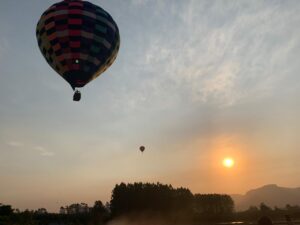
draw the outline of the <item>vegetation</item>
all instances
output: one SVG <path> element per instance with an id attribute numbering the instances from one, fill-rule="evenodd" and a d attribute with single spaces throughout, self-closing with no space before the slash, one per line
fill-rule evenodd
<path id="1" fill-rule="evenodd" d="M 289 215 L 293 218 L 300 218 L 300 206 L 292 206 L 288 205 L 282 209 L 276 207 L 273 209 L 263 203 L 258 207 L 254 206 L 243 212 L 234 212 L 234 203 L 230 196 L 217 194 L 192 194 L 188 188 L 174 188 L 170 185 L 147 183 L 138 183 L 128 184 L 122 183 L 115 186 L 112 192 L 111 201 L 105 205 L 100 201 L 96 201 L 91 208 L 85 203 L 76 203 L 60 208 L 59 213 L 48 213 L 45 208 L 41 208 L 35 211 L 26 210 L 22 212 L 7 205 L 0 204 L 0 225 L 97 225 L 101 225 L 117 218 L 125 217 L 129 219 L 138 221 L 141 217 L 148 218 L 157 218 L 164 221 L 168 221 L 170 224 L 187 223 L 194 224 L 233 221 L 256 221 L 260 216 L 265 215 L 269 216 L 273 219 L 284 219 L 284 215 Z"/>
<path id="2" fill-rule="evenodd" d="M 93 207 L 88 207 L 86 203 L 74 204 L 65 207 L 65 211 L 60 210 L 60 213 L 48 213 L 46 209 L 40 209 L 33 211 L 25 210 L 23 213 L 18 210 L 11 210 L 9 213 L 7 210 L 3 211 L 2 208 L 7 208 L 12 206 L 0 205 L 0 225 L 59 225 L 83 225 L 87 224 L 92 225 L 101 225 L 105 223 L 108 219 L 109 214 L 107 208 L 105 208 L 101 201 L 96 201 Z"/>
<path id="3" fill-rule="evenodd" d="M 295 205 L 297 206 L 286 205 L 285 208 L 280 208 L 276 207 L 272 208 L 263 203 L 261 203 L 259 207 L 255 206 L 251 206 L 248 210 L 240 212 L 236 212 L 235 215 L 235 219 L 243 221 L 253 221 L 253 220 L 258 218 L 263 215 L 267 215 L 268 216 L 274 220 L 284 220 L 285 216 L 288 215 L 292 218 L 296 219 L 300 219 L 300 206 Z"/>
<path id="4" fill-rule="evenodd" d="M 197 220 L 212 221 L 218 220 L 219 221 L 225 221 L 232 220 L 233 218 L 234 207 L 234 203 L 231 197 L 227 195 L 213 194 L 196 194 L 194 197 L 194 209 L 196 212 Z"/>

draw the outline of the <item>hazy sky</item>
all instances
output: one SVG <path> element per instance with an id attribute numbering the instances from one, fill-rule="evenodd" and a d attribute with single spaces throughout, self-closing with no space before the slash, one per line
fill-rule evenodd
<path id="1" fill-rule="evenodd" d="M 85 202 L 91 204 L 96 200 L 108 201 L 115 183 L 141 181 L 158 182 L 187 187 L 194 193 L 243 193 L 250 189 L 269 183 L 275 183 L 282 186 L 300 186 L 300 74 L 300 0 L 294 0 L 134 0 L 90 0 L 109 12 L 118 24 L 121 36 L 121 46 L 117 60 L 107 72 L 83 88 L 81 102 L 72 102 L 72 91 L 68 83 L 58 76 L 46 62 L 39 51 L 35 36 L 35 28 L 40 16 L 56 0 L 0 0 L 0 202 L 12 205 L 21 209 L 45 207 L 54 212 L 60 207 L 76 202 Z M 221 162 L 225 156 L 232 156 L 236 162 L 233 169 L 223 168 Z M 143 155 L 138 150 L 140 145 L 147 146 Z"/>

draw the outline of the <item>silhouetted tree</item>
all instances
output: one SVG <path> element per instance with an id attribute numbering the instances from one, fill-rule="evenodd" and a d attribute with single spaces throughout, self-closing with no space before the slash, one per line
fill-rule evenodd
<path id="1" fill-rule="evenodd" d="M 260 205 L 260 209 L 263 213 L 267 213 L 273 210 L 272 209 L 272 208 L 268 206 L 264 203 L 261 203 Z"/>
<path id="2" fill-rule="evenodd" d="M 106 211 L 106 209 L 102 202 L 99 200 L 97 202 L 96 200 L 92 209 L 93 212 L 101 213 L 105 213 Z"/>
<path id="3" fill-rule="evenodd" d="M 232 199 L 229 195 L 211 194 L 196 194 L 194 198 L 195 203 L 194 208 L 196 215 L 197 219 L 202 220 L 222 220 L 229 219 L 232 217 L 234 209 L 234 203 Z"/>
<path id="4" fill-rule="evenodd" d="M 0 216 L 10 216 L 13 212 L 13 210 L 11 206 L 9 205 L 4 205 L 0 203 Z"/>
<path id="5" fill-rule="evenodd" d="M 183 188 L 174 189 L 171 185 L 165 185 L 158 183 L 155 184 L 151 183 L 138 183 L 128 184 L 122 183 L 115 186 L 112 192 L 112 197 L 110 202 L 110 206 L 111 212 L 113 216 L 129 213 L 151 212 L 158 214 L 170 214 L 171 212 L 175 215 L 184 214 L 192 210 L 193 202 L 193 196 L 189 189 Z"/>
<path id="6" fill-rule="evenodd" d="M 263 217 L 260 217 L 257 223 L 259 225 L 273 225 L 272 221 L 269 217 L 265 216 L 261 216 Z"/>
<path id="7" fill-rule="evenodd" d="M 39 215 L 47 214 L 48 213 L 46 209 L 44 208 L 40 208 L 34 212 L 37 214 L 41 214 Z"/>

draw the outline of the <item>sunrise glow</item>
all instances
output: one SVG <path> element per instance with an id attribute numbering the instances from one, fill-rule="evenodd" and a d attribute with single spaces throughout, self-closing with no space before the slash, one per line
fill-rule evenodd
<path id="1" fill-rule="evenodd" d="M 231 158 L 225 158 L 223 161 L 223 166 L 228 168 L 232 168 L 234 165 L 234 160 Z"/>

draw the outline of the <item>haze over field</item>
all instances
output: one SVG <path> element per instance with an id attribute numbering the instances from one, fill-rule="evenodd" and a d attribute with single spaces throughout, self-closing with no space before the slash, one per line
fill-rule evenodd
<path id="1" fill-rule="evenodd" d="M 91 204 L 96 200 L 108 201 L 113 187 L 119 182 L 160 182 L 189 188 L 194 193 L 244 193 L 249 190 L 270 183 L 288 187 L 300 187 L 300 143 L 299 139 L 300 127 L 300 62 L 300 0 L 239 1 L 193 0 L 89 0 L 108 11 L 119 26 L 121 38 L 121 47 L 116 61 L 105 73 L 82 89 L 82 101 L 76 104 L 72 100 L 72 91 L 68 84 L 49 67 L 39 51 L 35 35 L 36 24 L 42 13 L 57 0 L 0 1 L 0 201 L 20 209 L 45 207 L 50 211 L 56 211 L 62 206 L 77 202 L 85 202 Z M 232 160 L 233 165 L 225 168 L 223 161 L 227 158 Z M 142 155 L 139 151 L 141 144 L 147 147 Z"/>

